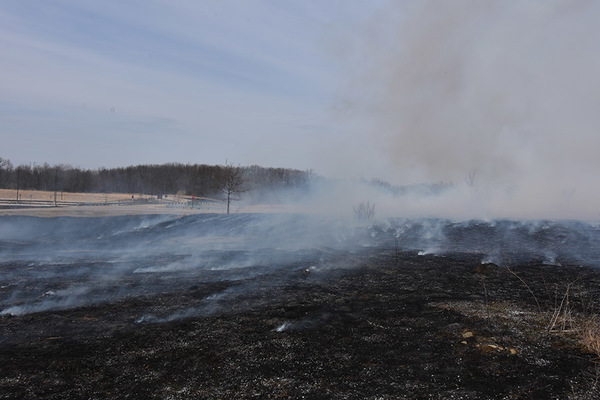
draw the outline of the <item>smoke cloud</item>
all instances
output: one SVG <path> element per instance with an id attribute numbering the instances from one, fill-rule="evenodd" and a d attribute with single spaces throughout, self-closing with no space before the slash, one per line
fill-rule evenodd
<path id="1" fill-rule="evenodd" d="M 138 314 L 132 316 L 131 322 L 166 322 L 184 318 L 242 311 L 279 301 L 288 287 L 310 283 L 324 284 L 379 254 L 386 257 L 395 252 L 411 252 L 414 256 L 431 257 L 452 253 L 468 254 L 484 263 L 492 262 L 501 265 L 507 260 L 518 263 L 531 261 L 553 265 L 574 265 L 599 266 L 600 242 L 600 224 L 571 221 L 455 221 L 436 219 L 377 218 L 369 223 L 349 218 L 304 214 L 200 214 L 185 216 L 134 216 L 91 218 L 0 217 L 0 320 L 32 313 L 55 311 L 117 302 L 135 298 L 140 299 Z M 279 328 L 296 329 L 323 322 L 319 317 Z M 175 293 L 179 294 L 176 302 L 164 301 Z M 148 300 L 155 297 L 160 305 Z"/>
<path id="2" fill-rule="evenodd" d="M 600 211 L 597 201 L 600 191 L 596 181 L 600 166 L 600 106 L 600 3 L 586 0 L 561 0 L 525 2 L 460 0 L 450 2 L 428 1 L 414 3 L 390 2 L 364 27 L 364 39 L 354 44 L 344 57 L 349 64 L 348 82 L 343 91 L 343 105 L 369 122 L 366 131 L 370 140 L 379 141 L 388 158 L 389 178 L 398 184 L 446 182 L 455 185 L 449 196 L 427 204 L 403 204 L 418 214 L 447 214 L 452 216 L 599 219 Z"/>

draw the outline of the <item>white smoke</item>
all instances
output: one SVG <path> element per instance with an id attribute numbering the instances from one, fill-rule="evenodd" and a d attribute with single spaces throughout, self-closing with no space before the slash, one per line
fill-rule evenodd
<path id="1" fill-rule="evenodd" d="M 421 214 L 441 214 L 486 217 L 571 218 L 598 219 L 600 188 L 596 183 L 600 165 L 600 50 L 600 3 L 592 0 L 506 1 L 457 0 L 453 1 L 390 2 L 363 30 L 363 38 L 353 44 L 354 53 L 342 60 L 352 62 L 343 94 L 343 105 L 371 122 L 362 133 L 371 141 L 379 141 L 389 161 L 388 174 L 396 183 L 445 182 L 456 185 L 446 198 L 426 204 L 403 204 Z"/>

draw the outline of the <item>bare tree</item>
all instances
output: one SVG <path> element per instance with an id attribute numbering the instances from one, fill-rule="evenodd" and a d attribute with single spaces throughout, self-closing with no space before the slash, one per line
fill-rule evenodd
<path id="1" fill-rule="evenodd" d="M 244 171 L 240 165 L 235 166 L 227 162 L 225 165 L 221 167 L 216 179 L 216 189 L 224 194 L 225 194 L 227 203 L 227 214 L 230 214 L 230 203 L 235 200 L 239 200 L 242 193 L 248 191 L 244 175 Z"/>
<path id="2" fill-rule="evenodd" d="M 474 169 L 467 173 L 466 178 L 465 176 L 465 181 L 471 192 L 477 191 L 477 183 L 476 181 L 477 171 Z"/>
<path id="3" fill-rule="evenodd" d="M 10 175 L 12 174 L 13 168 L 12 163 L 7 159 L 0 157 L 0 187 L 3 188 L 8 188 L 9 181 L 10 179 Z"/>
<path id="4" fill-rule="evenodd" d="M 368 200 L 367 202 L 361 201 L 358 205 L 353 207 L 355 214 L 357 218 L 360 222 L 371 222 L 375 215 L 375 204 L 371 204 Z"/>

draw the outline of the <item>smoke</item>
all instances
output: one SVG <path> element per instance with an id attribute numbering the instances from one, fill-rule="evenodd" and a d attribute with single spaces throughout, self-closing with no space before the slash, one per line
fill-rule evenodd
<path id="1" fill-rule="evenodd" d="M 362 29 L 363 37 L 354 43 L 343 59 L 348 65 L 347 83 L 342 91 L 343 106 L 349 109 L 345 115 L 359 115 L 358 119 L 369 121 L 361 134 L 368 136 L 368 141 L 377 141 L 388 160 L 387 178 L 401 184 L 424 182 L 447 182 L 456 186 L 449 196 L 431 204 L 416 206 L 415 211 L 422 214 L 448 214 L 452 216 L 598 219 L 600 188 L 596 183 L 600 162 L 598 150 L 600 146 L 600 37 L 600 3 L 589 0 L 559 0 L 526 2 L 497 0 L 487 1 L 459 0 L 455 1 L 390 2 Z"/>
<path id="2" fill-rule="evenodd" d="M 470 254 L 484 262 L 502 263 L 505 256 L 514 262 L 534 261 L 553 265 L 566 264 L 598 265 L 600 230 L 599 225 L 581 222 L 517 221 L 504 220 L 482 221 L 454 221 L 439 219 L 376 218 L 370 223 L 351 218 L 318 214 L 198 214 L 187 216 L 142 216 L 87 218 L 0 217 L 0 317 L 61 310 L 138 298 L 149 307 L 131 319 L 140 323 L 162 322 L 252 309 L 278 301 L 287 287 L 309 282 L 322 284 L 364 261 L 362 250 L 367 249 L 369 256 L 399 251 L 425 257 L 432 257 L 455 252 Z M 281 329 L 300 329 L 306 324 L 321 323 L 323 315 Z M 156 298 L 157 304 L 149 303 L 149 298 Z M 174 296 L 176 301 L 161 301 Z"/>
<path id="3" fill-rule="evenodd" d="M 247 306 L 268 301 L 261 298 L 246 300 L 247 293 L 260 293 L 298 279 L 307 279 L 307 275 L 325 277 L 329 268 L 339 268 L 330 260 L 374 243 L 364 226 L 357 226 L 349 219 L 297 214 L 198 214 L 183 217 L 162 215 L 90 218 L 66 218 L 0 217 L 0 316 L 57 310 L 119 301 L 123 299 L 179 291 L 192 293 L 189 288 L 198 284 L 226 282 L 222 292 L 207 294 L 204 298 L 190 295 L 190 305 L 180 304 L 181 310 L 163 310 L 163 316 L 149 315 L 140 321 L 163 321 L 235 309 L 238 299 Z"/>

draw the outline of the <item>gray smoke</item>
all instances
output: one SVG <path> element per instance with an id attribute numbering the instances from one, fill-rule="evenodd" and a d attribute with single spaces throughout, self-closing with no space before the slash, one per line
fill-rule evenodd
<path id="1" fill-rule="evenodd" d="M 507 258 L 516 263 L 531 261 L 554 265 L 569 264 L 598 266 L 600 250 L 600 225 L 581 222 L 523 221 L 453 221 L 441 219 L 376 219 L 368 224 L 338 217 L 304 214 L 240 214 L 234 215 L 199 214 L 187 216 L 133 216 L 94 218 L 58 218 L 0 217 L 0 318 L 114 302 L 130 298 L 146 299 L 179 293 L 178 301 L 148 305 L 149 309 L 134 317 L 137 322 L 165 322 L 188 317 L 211 315 L 254 308 L 277 301 L 286 287 L 308 282 L 323 284 L 377 254 L 388 256 L 398 251 L 429 257 L 458 252 L 471 254 L 482 262 L 493 262 L 501 265 Z"/>
<path id="2" fill-rule="evenodd" d="M 182 217 L 165 215 L 88 218 L 68 218 L 0 217 L 0 316 L 59 310 L 175 291 L 190 291 L 190 287 L 208 282 L 228 282 L 223 289 L 178 310 L 163 310 L 163 315 L 149 315 L 139 321 L 163 321 L 194 315 L 206 315 L 232 308 L 231 304 L 249 292 L 261 293 L 267 288 L 281 285 L 289 280 L 306 279 L 307 270 L 313 276 L 326 276 L 333 257 L 374 244 L 366 228 L 353 221 L 330 217 L 293 214 L 241 214 L 235 215 L 199 214 Z"/>
<path id="3" fill-rule="evenodd" d="M 369 121 L 368 128 L 358 133 L 373 141 L 379 141 L 388 158 L 388 177 L 397 183 L 442 182 L 454 184 L 454 189 L 445 198 L 425 204 L 406 201 L 401 208 L 420 215 L 441 214 L 454 216 L 598 219 L 600 188 L 596 181 L 600 166 L 600 27 L 600 2 L 590 0 L 506 1 L 457 0 L 451 1 L 389 2 L 362 30 L 363 37 L 354 44 L 343 60 L 349 62 L 348 84 L 343 89 L 344 106 Z"/>

